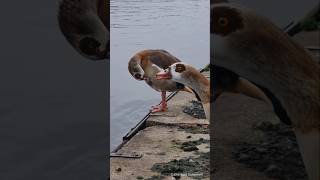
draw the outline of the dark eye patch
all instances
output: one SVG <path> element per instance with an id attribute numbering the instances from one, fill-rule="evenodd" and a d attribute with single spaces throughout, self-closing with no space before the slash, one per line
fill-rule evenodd
<path id="1" fill-rule="evenodd" d="M 241 15 L 236 9 L 228 7 L 220 6 L 218 7 L 214 7 L 211 9 L 210 28 L 210 33 L 215 34 L 217 34 L 225 36 L 244 27 L 243 22 Z"/>
<path id="2" fill-rule="evenodd" d="M 181 64 L 176 64 L 175 72 L 179 72 L 180 73 L 186 70 L 186 69 L 185 65 Z"/>
<path id="3" fill-rule="evenodd" d="M 86 38 L 81 39 L 79 43 L 79 47 L 82 52 L 88 55 L 96 55 L 97 53 L 97 48 L 101 45 L 98 41 L 93 38 L 89 37 L 84 37 Z"/>

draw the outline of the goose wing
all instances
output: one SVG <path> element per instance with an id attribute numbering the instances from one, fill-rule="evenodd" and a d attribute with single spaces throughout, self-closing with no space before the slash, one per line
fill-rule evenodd
<path id="1" fill-rule="evenodd" d="M 148 57 L 151 62 L 159 67 L 163 69 L 166 69 L 171 65 L 178 62 L 182 62 L 179 59 L 172 55 L 168 52 L 164 50 L 153 50 Z"/>

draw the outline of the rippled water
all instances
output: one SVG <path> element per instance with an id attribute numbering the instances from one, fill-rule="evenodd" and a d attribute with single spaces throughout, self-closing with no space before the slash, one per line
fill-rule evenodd
<path id="1" fill-rule="evenodd" d="M 137 52 L 144 49 L 165 49 L 181 60 L 200 68 L 209 62 L 209 0 L 130 0 L 111 0 L 111 103 L 111 149 L 120 143 L 123 135 L 127 132 L 140 120 L 145 116 L 150 106 L 159 103 L 160 99 L 160 94 L 142 82 L 134 80 L 129 73 L 127 68 L 127 64 L 130 58 Z"/>

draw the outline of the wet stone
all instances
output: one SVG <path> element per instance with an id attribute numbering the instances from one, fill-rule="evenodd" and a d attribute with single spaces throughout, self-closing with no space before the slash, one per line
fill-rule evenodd
<path id="1" fill-rule="evenodd" d="M 201 102 L 193 100 L 192 99 L 191 104 L 192 105 L 184 107 L 183 112 L 195 118 L 202 119 L 206 119 L 205 113 L 203 109 L 203 107 L 201 103 Z"/>

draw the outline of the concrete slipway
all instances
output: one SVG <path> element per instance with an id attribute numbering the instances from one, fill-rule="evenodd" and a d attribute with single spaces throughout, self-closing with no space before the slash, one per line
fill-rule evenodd
<path id="1" fill-rule="evenodd" d="M 146 179 L 150 178 L 157 179 L 157 178 L 172 179 L 171 173 L 167 174 L 167 177 L 161 177 L 160 173 L 150 170 L 157 163 L 166 163 L 173 160 L 186 159 L 193 165 L 201 166 L 204 172 L 190 173 L 189 176 L 200 177 L 203 179 L 209 179 L 209 160 L 203 161 L 197 160 L 201 154 L 209 154 L 209 139 L 208 128 L 209 122 L 205 119 L 197 119 L 182 112 L 183 108 L 189 104 L 191 100 L 195 100 L 195 98 L 192 94 L 185 92 L 178 92 L 168 103 L 168 111 L 151 115 L 146 122 L 144 129 L 139 131 L 136 135 L 120 148 L 116 153 L 117 154 L 127 155 L 134 154 L 142 155 L 142 158 L 134 158 L 112 157 L 111 160 L 111 179 L 119 180 L 126 179 Z M 181 145 L 185 142 L 191 142 L 196 141 L 200 144 L 196 146 L 198 150 L 193 150 L 195 146 L 187 147 Z M 182 179 L 192 179 L 181 172 Z"/>

